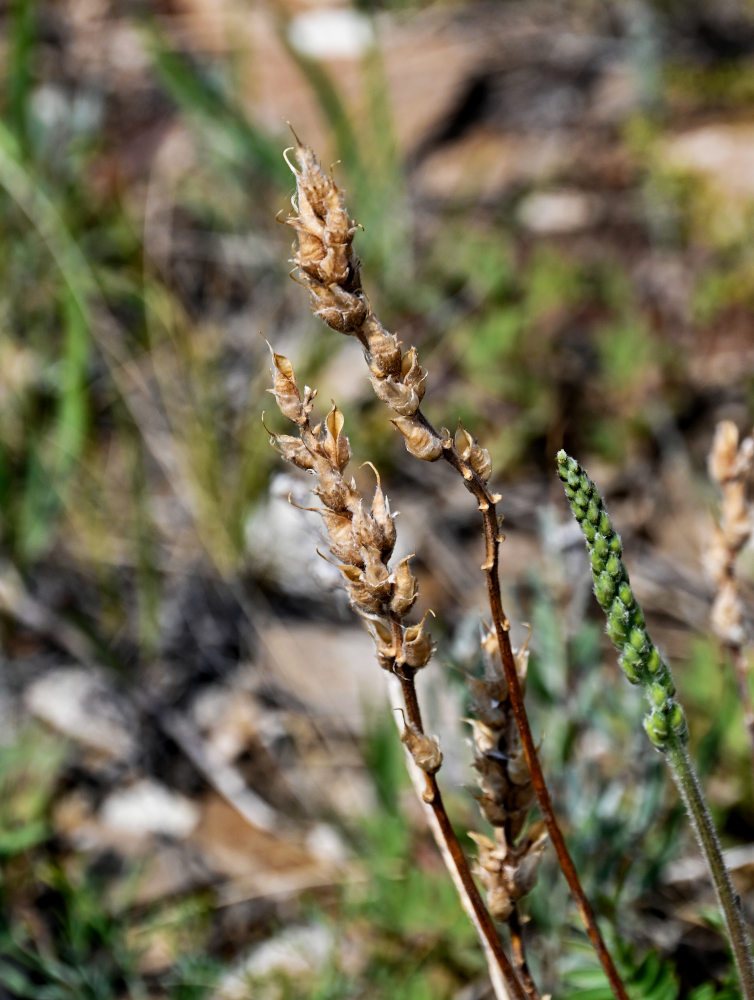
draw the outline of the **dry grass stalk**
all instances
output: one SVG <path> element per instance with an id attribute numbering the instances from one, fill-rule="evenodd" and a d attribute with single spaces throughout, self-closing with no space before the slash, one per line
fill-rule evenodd
<path id="1" fill-rule="evenodd" d="M 446 429 L 436 430 L 419 409 L 426 387 L 427 372 L 420 364 L 414 347 L 404 351 L 397 337 L 385 329 L 374 314 L 362 287 L 359 262 L 353 251 L 353 237 L 357 227 L 346 211 L 343 197 L 332 178 L 323 172 L 311 149 L 298 142 L 294 150 L 298 166 L 290 165 L 296 179 L 297 193 L 293 203 L 295 214 L 286 221 L 298 232 L 293 254 L 300 282 L 309 290 L 313 312 L 336 331 L 357 338 L 363 345 L 374 391 L 393 413 L 392 421 L 402 434 L 408 452 L 425 461 L 445 460 L 458 472 L 475 499 L 482 516 L 485 541 L 485 560 L 481 567 L 486 577 L 489 603 L 499 655 L 499 676 L 504 678 L 508 688 L 511 710 L 515 719 L 536 797 L 558 860 L 590 938 L 617 999 L 627 1000 L 627 995 L 584 892 L 554 812 L 526 712 L 500 592 L 498 569 L 500 534 L 495 504 L 501 499 L 487 488 L 492 469 L 488 453 L 460 425 L 454 436 Z"/>
<path id="2" fill-rule="evenodd" d="M 751 642 L 744 625 L 743 608 L 736 571 L 737 558 L 752 535 L 752 514 L 747 495 L 747 483 L 754 465 L 754 436 L 750 435 L 741 441 L 735 424 L 728 420 L 718 423 L 708 459 L 709 476 L 718 486 L 722 495 L 719 523 L 714 526 L 711 542 L 705 554 L 706 568 L 716 587 L 711 616 L 713 631 L 729 650 L 733 661 L 749 740 L 752 771 L 754 775 L 754 712 L 750 684 L 750 665 Z"/>
<path id="3" fill-rule="evenodd" d="M 352 479 L 343 477 L 350 458 L 350 446 L 343 432 L 343 415 L 334 403 L 324 422 L 312 426 L 310 417 L 316 392 L 308 387 L 301 394 L 289 359 L 273 352 L 274 386 L 272 390 L 281 413 L 296 424 L 299 436 L 271 434 L 273 441 L 285 460 L 315 476 L 317 483 L 314 491 L 323 506 L 318 509 L 328 534 L 329 550 L 342 574 L 351 603 L 374 638 L 379 664 L 400 681 L 404 701 L 405 719 L 402 740 L 423 776 L 422 798 L 432 813 L 432 828 L 468 912 L 478 932 L 486 954 L 497 996 L 503 1000 L 524 1000 L 527 996 L 504 950 L 493 921 L 474 882 L 470 868 L 448 818 L 435 776 L 443 760 L 437 739 L 425 733 L 415 687 L 415 672 L 427 665 L 433 651 L 431 638 L 425 627 L 426 616 L 417 624 L 407 624 L 404 619 L 416 600 L 418 586 L 405 558 L 393 568 L 389 565 L 396 539 L 394 519 L 378 478 L 371 504 L 367 504 Z"/>

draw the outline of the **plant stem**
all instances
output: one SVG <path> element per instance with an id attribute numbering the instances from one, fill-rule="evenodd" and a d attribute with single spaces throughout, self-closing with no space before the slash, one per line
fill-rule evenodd
<path id="1" fill-rule="evenodd" d="M 587 932 L 614 994 L 618 1000 L 628 1000 L 628 995 L 603 938 L 593 910 L 585 893 L 558 822 L 537 752 L 518 678 L 509 632 L 510 626 L 503 609 L 498 570 L 500 539 L 495 505 L 485 485 L 472 469 L 461 459 L 453 448 L 443 451 L 443 458 L 461 474 L 467 487 L 478 500 L 484 526 L 486 557 L 482 568 L 486 576 L 489 603 L 499 649 L 501 665 L 507 683 L 510 700 L 539 807 L 560 866 Z"/>
<path id="2" fill-rule="evenodd" d="M 521 921 L 517 907 L 515 905 L 508 920 L 514 963 L 530 1000 L 542 1000 L 539 992 L 531 976 L 526 958 Z"/>
<path id="3" fill-rule="evenodd" d="M 748 935 L 741 910 L 740 901 L 731 881 L 730 875 L 723 859 L 720 844 L 693 765 L 682 739 L 676 736 L 670 738 L 665 751 L 665 755 L 691 821 L 701 849 L 707 863 L 721 910 L 723 914 L 745 1000 L 754 1000 L 754 969 Z"/>
<path id="4" fill-rule="evenodd" d="M 448 816 L 435 775 L 422 772 L 425 785 L 419 795 L 433 817 L 431 828 L 465 909 L 475 928 L 485 951 L 491 978 L 498 1000 L 528 1000 L 528 996 L 521 984 L 514 968 L 504 950 L 496 927 L 473 878 L 469 864 Z M 405 665 L 396 666 L 393 672 L 400 683 L 407 720 L 420 733 L 425 733 L 415 685 L 415 671 Z M 412 779 L 419 769 L 412 766 Z M 398 628 L 394 635 L 400 641 Z"/>

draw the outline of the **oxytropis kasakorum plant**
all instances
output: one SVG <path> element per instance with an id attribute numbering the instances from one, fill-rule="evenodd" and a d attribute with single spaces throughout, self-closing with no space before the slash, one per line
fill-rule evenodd
<path id="1" fill-rule="evenodd" d="M 392 571 L 387 564 L 392 547 L 384 525 L 376 529 L 377 510 L 369 513 L 352 485 L 342 480 L 344 445 L 338 443 L 341 419 L 333 410 L 324 425 L 309 426 L 312 391 L 299 392 L 289 361 L 275 354 L 275 395 L 285 415 L 299 425 L 300 438 L 277 437 L 278 446 L 287 459 L 317 475 L 325 523 L 355 608 L 366 621 L 376 643 L 380 663 L 400 681 L 407 716 L 404 741 L 423 773 L 423 792 L 438 843 L 484 945 L 497 996 L 538 996 L 526 968 L 515 903 L 530 886 L 545 840 L 541 824 L 523 832 L 524 818 L 535 794 L 548 835 L 588 933 L 617 999 L 626 1000 L 627 994 L 602 937 L 555 816 L 523 701 L 526 655 L 513 649 L 501 598 L 498 571 L 500 536 L 496 504 L 501 498 L 487 487 L 491 474 L 490 456 L 460 424 L 456 433 L 435 429 L 420 410 L 428 378 L 413 346 L 405 350 L 397 337 L 382 327 L 362 289 L 359 262 L 351 246 L 357 226 L 348 215 L 341 190 L 321 168 L 309 147 L 296 143 L 294 172 L 297 190 L 289 223 L 298 233 L 293 255 L 300 283 L 309 290 L 313 312 L 335 331 L 357 338 L 363 346 L 374 391 L 387 407 L 411 454 L 422 461 L 445 460 L 462 478 L 481 514 L 485 546 L 484 571 L 490 607 L 491 637 L 484 642 L 489 657 L 485 680 L 474 689 L 477 715 L 474 725 L 476 764 L 482 779 L 482 798 L 496 838 L 481 841 L 478 868 L 491 908 L 508 923 L 516 968 L 507 959 L 488 908 L 483 903 L 446 815 L 434 772 L 441 762 L 438 747 L 424 732 L 414 684 L 414 672 L 426 663 L 432 647 L 423 625 L 406 625 L 403 620 L 415 598 L 415 586 L 406 562 Z M 530 777 L 523 781 L 523 763 Z"/>
<path id="2" fill-rule="evenodd" d="M 676 691 L 670 670 L 648 633 L 644 615 L 634 596 L 623 560 L 621 539 L 613 527 L 599 491 L 579 464 L 562 450 L 557 454 L 557 468 L 573 513 L 585 537 L 591 565 L 595 595 L 606 616 L 608 635 L 618 650 L 620 663 L 628 681 L 642 687 L 650 706 L 644 725 L 648 736 L 656 748 L 664 754 L 680 792 L 708 866 L 727 928 L 745 997 L 754 998 L 754 971 L 749 940 L 738 899 L 723 859 L 720 845 L 694 767 L 687 751 L 688 729 L 683 708 L 676 699 Z"/>

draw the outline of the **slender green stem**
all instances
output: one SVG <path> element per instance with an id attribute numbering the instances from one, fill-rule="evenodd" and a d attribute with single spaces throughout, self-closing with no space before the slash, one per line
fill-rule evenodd
<path id="1" fill-rule="evenodd" d="M 670 739 L 665 750 L 665 755 L 689 816 L 710 872 L 719 904 L 722 911 L 741 982 L 744 997 L 750 1000 L 754 995 L 754 969 L 749 940 L 738 896 L 732 884 L 730 875 L 723 859 L 720 844 L 693 764 L 682 740 L 676 737 Z"/>
<path id="2" fill-rule="evenodd" d="M 684 710 L 675 697 L 676 691 L 670 670 L 648 633 L 644 614 L 634 595 L 627 570 L 623 562 L 621 541 L 613 526 L 598 489 L 577 462 L 562 451 L 557 455 L 558 471 L 573 512 L 586 540 L 594 583 L 594 593 L 606 616 L 608 634 L 619 652 L 620 664 L 628 680 L 642 688 L 651 708 L 644 720 L 644 728 L 655 747 L 665 755 L 682 797 L 710 872 L 729 936 L 745 1000 L 754 1000 L 754 971 L 748 935 L 738 901 L 723 859 L 720 846 L 703 793 L 687 750 L 688 731 Z"/>

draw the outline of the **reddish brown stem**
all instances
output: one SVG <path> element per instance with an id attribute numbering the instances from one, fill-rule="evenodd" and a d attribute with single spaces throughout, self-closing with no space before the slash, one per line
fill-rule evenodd
<path id="1" fill-rule="evenodd" d="M 496 927 L 472 876 L 469 864 L 447 814 L 436 777 L 424 772 L 425 783 L 424 800 L 431 808 L 441 832 L 443 840 L 480 931 L 501 973 L 512 1000 L 531 1000 L 521 983 L 514 968 L 503 947 Z M 408 723 L 421 733 L 425 732 L 415 686 L 415 670 L 404 665 L 395 665 L 394 672 L 400 681 Z M 396 638 L 401 627 L 394 621 Z"/>
<path id="2" fill-rule="evenodd" d="M 508 688 L 511 705 L 540 810 L 559 863 L 588 934 L 617 1000 L 628 1000 L 628 996 L 599 929 L 594 913 L 584 891 L 558 822 L 539 760 L 517 674 L 509 632 L 510 626 L 503 609 L 498 572 L 499 550 L 498 520 L 494 503 L 484 483 L 450 446 L 443 451 L 444 459 L 461 474 L 467 487 L 477 500 L 483 518 L 486 554 L 483 567 L 486 577 L 489 603 L 499 649 L 501 663 Z"/>
<path id="3" fill-rule="evenodd" d="M 530 1000 L 542 1000 L 530 973 L 526 957 L 523 939 L 522 927 L 518 911 L 515 905 L 508 919 L 514 965 Z"/>

